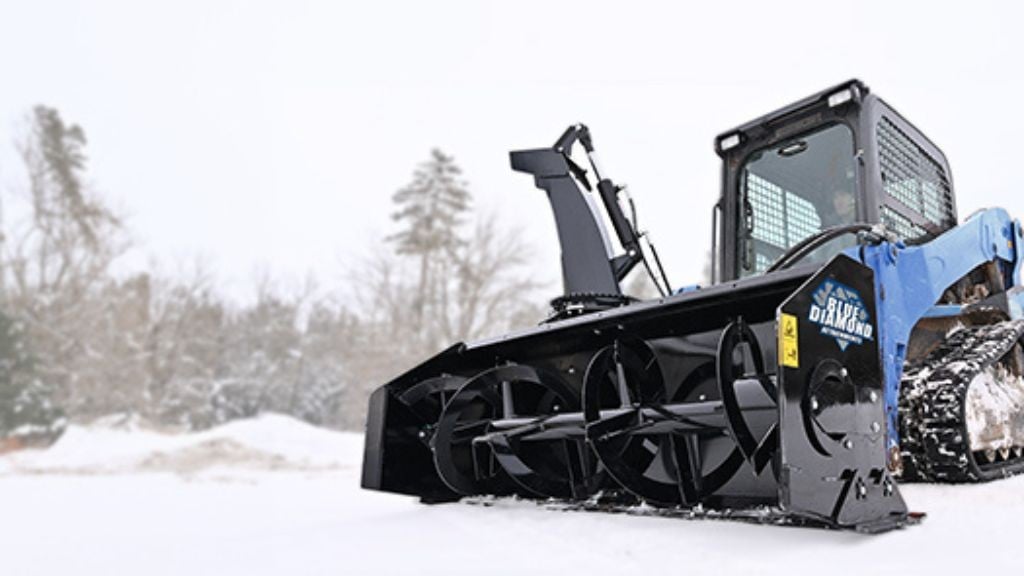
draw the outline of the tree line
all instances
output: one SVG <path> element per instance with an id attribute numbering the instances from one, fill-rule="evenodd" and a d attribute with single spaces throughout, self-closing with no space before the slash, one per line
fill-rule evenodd
<path id="1" fill-rule="evenodd" d="M 69 422 L 85 422 L 114 415 L 178 429 L 196 430 L 266 412 L 284 413 L 324 427 L 360 429 L 369 392 L 408 367 L 452 343 L 536 323 L 544 309 L 531 301 L 535 286 L 525 260 L 528 250 L 516 233 L 474 207 L 472 195 L 454 158 L 436 149 L 414 172 L 409 184 L 393 194 L 395 231 L 371 257 L 345 270 L 346 285 L 317 289 L 314 283 L 298 294 L 276 289 L 271 277 L 260 282 L 254 304 L 239 305 L 218 292 L 215 276 L 201 270 L 188 277 L 141 270 L 129 275 L 113 274 L 113 266 L 129 247 L 129 223 L 89 184 L 86 131 L 64 120 L 54 107 L 38 106 L 29 114 L 28 129 L 14 143 L 26 177 L 1 196 L 3 208 L 19 204 L 23 210 L 4 213 L 0 226 L 0 438 L 25 443 L 44 443 L 57 437 Z"/>

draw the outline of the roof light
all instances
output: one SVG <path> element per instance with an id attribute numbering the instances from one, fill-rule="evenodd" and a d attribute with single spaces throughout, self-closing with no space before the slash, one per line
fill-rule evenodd
<path id="1" fill-rule="evenodd" d="M 740 144 L 740 133 L 735 133 L 728 136 L 724 137 L 719 140 L 719 149 L 724 152 L 730 149 L 734 148 Z"/>
<path id="2" fill-rule="evenodd" d="M 828 98 L 828 107 L 835 107 L 844 104 L 853 100 L 853 92 L 851 88 L 847 88 L 832 94 Z"/>

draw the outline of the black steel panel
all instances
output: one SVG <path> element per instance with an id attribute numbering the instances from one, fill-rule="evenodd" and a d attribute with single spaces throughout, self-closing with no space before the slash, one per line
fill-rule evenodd
<path id="1" fill-rule="evenodd" d="M 841 526 L 867 528 L 898 525 L 906 521 L 907 509 L 887 468 L 883 382 L 878 346 L 873 271 L 847 257 L 839 256 L 806 283 L 780 307 L 780 341 L 790 337 L 799 354 L 785 366 L 783 359 L 791 346 L 781 343 L 779 375 L 781 394 L 779 406 L 780 438 L 780 503 L 786 512 L 818 518 Z M 784 315 L 795 318 L 796 331 L 789 330 Z"/>

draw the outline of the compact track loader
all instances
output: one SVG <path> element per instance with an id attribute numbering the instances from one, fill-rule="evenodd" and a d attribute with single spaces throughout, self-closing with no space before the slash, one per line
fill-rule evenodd
<path id="1" fill-rule="evenodd" d="M 1024 468 L 1024 371 L 1021 270 L 1024 259 L 1021 224 L 999 208 L 979 211 L 958 224 L 950 169 L 940 149 L 862 83 L 854 79 L 721 134 L 714 143 L 723 164 L 721 194 L 713 208 L 713 285 L 672 290 L 652 246 L 636 226 L 635 210 L 623 210 L 624 192 L 600 170 L 589 129 L 573 125 L 552 147 L 512 152 L 512 169 L 529 174 L 550 199 L 561 245 L 564 294 L 552 302 L 552 316 L 534 328 L 478 342 L 456 344 L 379 388 L 370 399 L 362 483 L 366 488 L 421 496 L 427 503 L 512 494 L 559 507 L 737 518 L 878 532 L 915 522 L 900 494 L 897 479 L 964 482 L 994 479 Z M 623 294 L 620 284 L 639 263 L 645 266 L 663 296 L 640 302 Z"/>

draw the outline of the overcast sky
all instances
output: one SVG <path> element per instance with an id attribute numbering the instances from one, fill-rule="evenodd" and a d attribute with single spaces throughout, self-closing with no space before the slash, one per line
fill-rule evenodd
<path id="1" fill-rule="evenodd" d="M 528 177 L 508 170 L 508 149 L 549 145 L 568 123 L 589 123 L 609 176 L 628 184 L 675 285 L 690 283 L 700 277 L 720 169 L 711 141 L 720 132 L 847 78 L 859 77 L 926 132 L 950 157 L 961 217 L 982 206 L 1001 205 L 1024 217 L 1024 198 L 1013 167 L 1018 166 L 1024 48 L 1019 3 L 956 2 L 957 10 L 936 3 L 856 2 L 835 3 L 739 2 L 329 2 L 273 1 L 72 2 L 0 0 L 0 182 L 9 189 L 22 185 L 11 143 L 34 103 L 52 105 L 87 131 L 94 186 L 128 212 L 138 246 L 122 266 L 141 267 L 154 258 L 170 268 L 199 256 L 209 262 L 230 293 L 247 298 L 254 273 L 264 269 L 295 283 L 311 270 L 328 287 L 342 284 L 341 269 L 389 231 L 390 198 L 435 145 L 457 157 L 480 207 L 496 211 L 538 248 L 537 271 L 558 289 L 557 239 L 545 198 Z"/>

